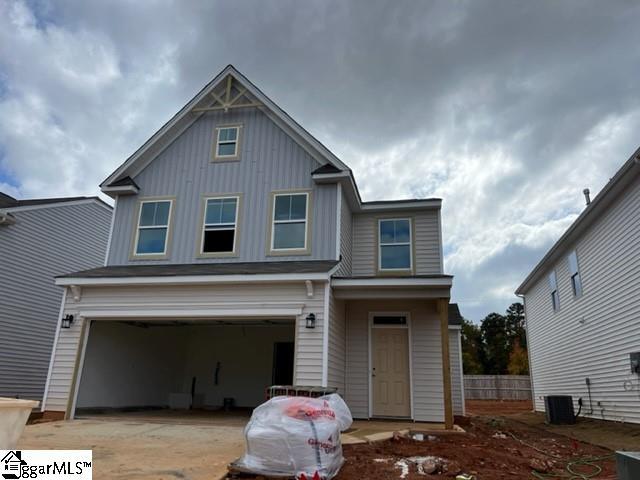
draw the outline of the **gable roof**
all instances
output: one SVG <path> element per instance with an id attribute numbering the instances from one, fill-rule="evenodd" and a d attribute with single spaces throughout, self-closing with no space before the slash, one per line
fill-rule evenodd
<path id="1" fill-rule="evenodd" d="M 463 319 L 464 319 L 460 312 L 459 307 L 457 303 L 450 303 L 448 307 L 448 325 L 453 326 L 462 325 Z"/>
<path id="2" fill-rule="evenodd" d="M 609 181 L 560 238 L 545 255 L 529 274 L 515 292 L 516 295 L 523 295 L 532 287 L 535 282 L 551 268 L 572 244 L 576 242 L 589 226 L 595 222 L 624 190 L 640 173 L 640 148 L 638 148 Z"/>
<path id="3" fill-rule="evenodd" d="M 215 94 L 215 90 L 226 83 L 228 92 L 232 82 L 238 82 L 238 91 L 237 96 L 248 96 L 254 101 L 240 106 L 253 107 L 258 108 L 288 133 L 314 158 L 322 165 L 329 164 L 333 166 L 339 171 L 350 170 L 333 153 L 293 119 L 234 67 L 228 65 L 150 138 L 107 178 L 100 185 L 105 193 L 114 193 L 118 182 L 128 177 L 134 177 L 166 147 L 199 118 L 200 114 L 213 108 L 220 109 L 225 108 L 225 103 Z"/>

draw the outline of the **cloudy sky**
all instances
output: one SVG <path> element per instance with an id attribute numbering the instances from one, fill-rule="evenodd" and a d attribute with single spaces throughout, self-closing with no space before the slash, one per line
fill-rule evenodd
<path id="1" fill-rule="evenodd" d="M 20 1 L 0 0 L 0 190 L 18 197 L 98 194 L 98 184 L 220 70 L 231 62 L 353 169 L 365 200 L 422 197 L 443 197 L 445 269 L 456 276 L 453 296 L 469 319 L 478 320 L 491 311 L 503 311 L 513 300 L 516 286 L 583 208 L 582 188 L 589 187 L 595 195 L 640 143 L 640 4 L 634 2 L 570 1 L 316 1 L 279 0 L 275 1 Z"/>

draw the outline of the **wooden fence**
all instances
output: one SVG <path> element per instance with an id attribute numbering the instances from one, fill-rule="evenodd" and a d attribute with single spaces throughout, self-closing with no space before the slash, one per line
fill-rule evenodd
<path id="1" fill-rule="evenodd" d="M 517 375 L 464 375 L 464 383 L 465 399 L 472 400 L 488 399 L 501 400 L 527 400 L 532 399 L 530 377 L 526 375 L 521 376 Z"/>

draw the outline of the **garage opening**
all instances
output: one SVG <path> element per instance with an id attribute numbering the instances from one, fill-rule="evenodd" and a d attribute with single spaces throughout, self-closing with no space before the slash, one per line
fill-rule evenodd
<path id="1" fill-rule="evenodd" d="M 155 410 L 164 409 L 212 411 L 250 409 L 265 401 L 266 388 L 274 384 L 293 384 L 293 374 L 295 326 L 293 320 L 247 320 L 217 321 L 173 322 L 93 321 L 90 327 L 76 405 L 76 414 Z"/>

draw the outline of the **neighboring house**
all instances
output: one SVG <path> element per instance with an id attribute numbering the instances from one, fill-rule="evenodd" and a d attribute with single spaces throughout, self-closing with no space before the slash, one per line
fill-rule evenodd
<path id="1" fill-rule="evenodd" d="M 112 215 L 112 208 L 95 197 L 85 197 L 17 200 L 0 192 L 0 397 L 16 397 L 41 400 L 44 392 L 62 297 L 62 290 L 54 284 L 54 277 L 73 269 L 84 269 L 103 265 Z"/>
<path id="2" fill-rule="evenodd" d="M 115 214 L 106 267 L 66 274 L 56 281 L 67 290 L 61 316 L 70 328 L 61 329 L 53 357 L 49 388 L 43 408 L 47 415 L 72 418 L 76 408 L 119 408 L 165 406 L 186 401 L 198 407 L 221 407 L 224 403 L 253 408 L 265 399 L 265 388 L 273 384 L 332 387 L 345 397 L 355 418 L 396 417 L 451 424 L 453 412 L 463 413 L 462 388 L 451 389 L 451 371 L 460 376 L 459 324 L 448 326 L 448 308 L 452 277 L 443 273 L 440 199 L 362 202 L 350 169 L 230 65 L 202 90 L 101 185 L 102 191 L 115 198 Z"/>
<path id="3" fill-rule="evenodd" d="M 640 423 L 640 313 L 640 172 L 639 149 L 622 167 L 568 229 L 528 276 L 515 293 L 524 297 L 533 392 L 536 410 L 545 411 L 544 397 L 550 395 L 572 395 L 577 413 L 579 398 L 583 401 L 581 415 L 609 420 Z"/>

